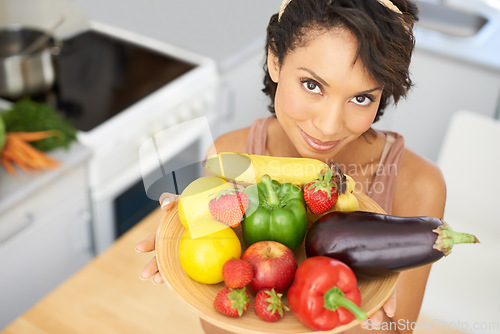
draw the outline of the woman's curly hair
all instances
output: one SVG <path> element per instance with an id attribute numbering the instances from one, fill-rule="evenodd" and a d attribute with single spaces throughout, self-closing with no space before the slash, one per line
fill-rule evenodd
<path id="1" fill-rule="evenodd" d="M 307 44 L 310 31 L 330 30 L 334 28 L 340 28 L 347 29 L 356 36 L 358 43 L 357 58 L 361 59 L 371 77 L 383 87 L 383 92 L 375 122 L 381 117 L 391 97 L 396 104 L 401 97 L 405 97 L 408 91 L 413 85 L 409 71 L 410 63 L 415 44 L 413 33 L 413 26 L 418 17 L 418 8 L 411 0 L 391 0 L 403 14 L 396 13 L 376 0 L 291 0 L 279 20 L 277 13 L 271 17 L 267 30 L 266 52 L 271 51 L 278 59 L 280 66 L 289 52 Z M 274 100 L 277 84 L 272 81 L 269 74 L 266 61 L 264 66 L 265 74 L 263 92 L 270 96 L 271 100 L 269 110 L 274 113 Z"/>

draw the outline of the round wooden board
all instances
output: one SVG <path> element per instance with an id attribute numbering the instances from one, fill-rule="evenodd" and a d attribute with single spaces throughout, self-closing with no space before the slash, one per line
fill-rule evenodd
<path id="1" fill-rule="evenodd" d="M 156 257 L 159 270 L 164 280 L 177 295 L 189 305 L 202 318 L 209 322 L 226 330 L 240 334 L 251 333 L 339 333 L 360 324 L 361 321 L 357 320 L 329 331 L 316 332 L 305 326 L 290 312 L 285 312 L 284 318 L 274 323 L 264 322 L 254 313 L 252 301 L 249 308 L 242 318 L 230 318 L 222 315 L 214 309 L 213 302 L 218 291 L 224 287 L 224 283 L 209 285 L 200 283 L 190 278 L 181 267 L 178 255 L 179 242 L 185 230 L 179 220 L 176 207 L 165 214 L 156 235 Z M 362 303 L 361 307 L 369 316 L 376 312 L 387 300 L 394 290 L 399 274 L 371 280 L 358 280 L 358 287 L 362 296 Z M 360 210 L 384 213 L 382 209 L 365 194 L 356 193 L 360 206 Z M 305 251 L 303 245 L 295 252 L 299 263 L 305 258 Z M 235 231 L 241 239 L 241 228 L 236 228 Z"/>

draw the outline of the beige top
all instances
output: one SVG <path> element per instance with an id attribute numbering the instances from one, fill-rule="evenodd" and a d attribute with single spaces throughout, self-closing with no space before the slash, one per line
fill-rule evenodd
<path id="1" fill-rule="evenodd" d="M 386 142 L 382 152 L 378 169 L 373 179 L 367 194 L 370 197 L 382 207 L 386 213 L 391 214 L 394 191 L 399 170 L 405 149 L 404 138 L 400 135 L 394 132 L 382 131 L 386 136 Z M 266 155 L 267 132 L 268 124 L 275 117 L 268 117 L 256 119 L 250 128 L 247 143 L 247 153 L 253 154 Z"/>

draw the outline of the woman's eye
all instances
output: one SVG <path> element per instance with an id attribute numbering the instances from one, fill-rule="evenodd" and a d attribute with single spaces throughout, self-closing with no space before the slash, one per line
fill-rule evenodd
<path id="1" fill-rule="evenodd" d="M 307 90 L 312 93 L 321 94 L 321 88 L 319 84 L 312 80 L 308 79 L 304 80 L 302 80 L 302 84 L 306 90 Z"/>
<path id="2" fill-rule="evenodd" d="M 366 106 L 373 102 L 374 102 L 374 98 L 371 97 L 366 95 L 359 95 L 361 96 L 356 96 L 350 100 L 352 102 L 360 106 Z"/>

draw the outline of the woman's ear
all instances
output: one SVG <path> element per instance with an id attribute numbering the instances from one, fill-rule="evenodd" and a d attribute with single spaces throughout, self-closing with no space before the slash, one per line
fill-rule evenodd
<path id="1" fill-rule="evenodd" d="M 280 67 L 278 57 L 274 55 L 272 51 L 268 48 L 267 62 L 267 66 L 269 74 L 271 78 L 274 83 L 278 83 L 279 79 Z"/>

